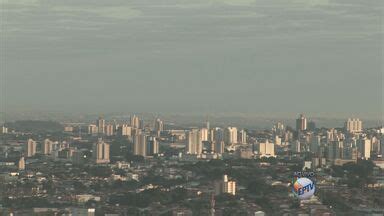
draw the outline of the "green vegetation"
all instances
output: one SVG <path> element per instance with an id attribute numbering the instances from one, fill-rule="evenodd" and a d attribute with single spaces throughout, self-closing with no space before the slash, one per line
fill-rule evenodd
<path id="1" fill-rule="evenodd" d="M 112 174 L 112 169 L 106 166 L 89 166 L 91 167 L 87 167 L 86 171 L 91 175 L 97 177 L 107 178 L 108 177 Z"/>
<path id="2" fill-rule="evenodd" d="M 354 188 L 358 188 L 374 183 L 373 176 L 372 178 L 373 170 L 375 166 L 372 161 L 368 160 L 358 160 L 357 163 L 349 163 L 345 164 L 342 166 L 333 166 L 332 169 L 332 175 L 338 177 L 345 177 L 344 179 L 344 183 L 345 183 L 350 187 Z"/>
<path id="3" fill-rule="evenodd" d="M 188 170 L 203 176 L 207 180 L 213 180 L 221 178 L 224 173 L 225 175 L 226 169 L 227 171 L 227 166 L 224 161 L 220 160 L 212 160 L 208 162 L 206 162 L 200 161 L 194 164 L 192 164 L 184 165 L 183 169 Z"/>
<path id="4" fill-rule="evenodd" d="M 338 194 L 330 192 L 326 192 L 322 194 L 321 198 L 324 205 L 331 206 L 336 211 L 337 215 L 354 215 L 353 212 L 352 208 L 351 208 L 344 203 L 345 200 L 342 197 L 338 196 Z"/>
<path id="5" fill-rule="evenodd" d="M 130 143 L 127 138 L 123 137 L 118 137 L 111 143 L 110 150 L 110 155 L 111 157 L 116 156 L 121 156 L 123 152 L 126 152 L 128 147 Z"/>
<path id="6" fill-rule="evenodd" d="M 207 215 L 209 215 L 208 214 L 210 207 L 210 202 L 206 199 L 194 199 L 190 200 L 186 200 L 182 205 L 182 206 L 192 210 L 194 216 Z"/>
<path id="7" fill-rule="evenodd" d="M 148 174 L 150 175 L 144 177 L 141 181 L 141 182 L 143 185 L 150 184 L 159 185 L 168 188 L 172 186 L 178 185 L 186 182 L 185 181 L 184 179 L 166 179 L 163 177 L 156 175 L 152 174 Z"/>
<path id="8" fill-rule="evenodd" d="M 110 196 L 109 201 L 110 204 L 118 204 L 126 206 L 136 207 L 143 208 L 148 207 L 152 203 L 158 202 L 162 204 L 166 204 L 177 203 L 186 199 L 187 197 L 187 190 L 180 188 L 169 192 L 160 190 L 161 189 L 156 189 L 146 190 L 140 193 L 127 193 L 116 195 Z"/>
<path id="9" fill-rule="evenodd" d="M 52 207 L 47 198 L 39 197 L 26 197 L 14 199 L 11 199 L 7 197 L 3 199 L 3 205 L 4 207 L 13 208 L 25 208 L 44 207 Z"/>

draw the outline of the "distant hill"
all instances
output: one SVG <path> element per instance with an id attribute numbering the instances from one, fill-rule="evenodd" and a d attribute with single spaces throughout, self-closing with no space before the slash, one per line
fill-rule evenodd
<path id="1" fill-rule="evenodd" d="M 60 123 L 52 121 L 31 120 L 30 120 L 20 120 L 22 121 L 17 121 L 8 123 L 5 125 L 9 128 L 17 130 L 15 131 L 26 132 L 59 132 L 63 131 L 63 127 Z"/>

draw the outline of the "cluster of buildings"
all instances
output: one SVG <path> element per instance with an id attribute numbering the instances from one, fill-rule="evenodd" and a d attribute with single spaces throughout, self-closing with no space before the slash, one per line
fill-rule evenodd
<path id="1" fill-rule="evenodd" d="M 356 118 L 350 119 L 347 120 L 343 128 L 319 129 L 309 130 L 306 118 L 302 114 L 298 120 L 297 118 L 297 136 L 296 140 L 291 139 L 290 137 L 283 134 L 284 141 L 290 142 L 290 150 L 294 153 L 301 153 L 310 152 L 314 155 L 313 160 L 314 167 L 322 166 L 327 162 L 331 164 L 341 165 L 350 162 L 355 162 L 359 159 L 365 159 L 367 160 L 372 158 L 379 159 L 384 155 L 384 140 L 381 131 L 376 129 L 364 131 L 362 121 Z M 282 137 L 278 137 L 279 140 Z"/>
<path id="2" fill-rule="evenodd" d="M 215 182 L 215 194 L 218 195 L 223 194 L 227 194 L 236 195 L 236 181 L 230 180 L 228 179 L 228 175 L 224 175 L 222 179 Z"/>
<path id="3" fill-rule="evenodd" d="M 137 116 L 135 115 L 131 117 L 130 122 L 129 124 L 123 123 L 125 124 L 119 124 L 115 121 L 112 123 L 106 123 L 106 120 L 101 116 L 96 120 L 95 124 L 89 124 L 88 127 L 88 131 L 87 129 L 89 135 L 98 136 L 112 136 L 116 135 L 125 136 L 132 136 L 140 133 L 144 128 L 144 122 Z M 160 133 L 163 129 L 163 124 L 161 120 L 157 118 L 156 123 L 157 127 L 157 131 L 156 132 Z"/>
<path id="4" fill-rule="evenodd" d="M 157 138 L 160 137 L 161 133 L 164 129 L 164 125 L 162 121 L 157 118 L 152 129 L 148 128 L 145 128 L 144 123 L 138 116 L 135 115 L 131 117 L 129 124 L 118 124 L 115 122 L 112 124 L 106 124 L 106 120 L 101 117 L 97 118 L 96 124 L 90 124 L 88 127 L 88 134 L 101 137 L 121 136 L 126 138 L 133 142 L 133 155 L 139 155 L 145 157 L 154 156 L 159 153 L 159 144 Z"/>
<path id="5" fill-rule="evenodd" d="M 38 148 L 38 142 L 32 139 L 28 139 L 23 149 L 19 149 L 22 153 L 20 158 L 31 158 L 38 154 L 57 160 L 67 160 L 77 164 L 81 164 L 84 157 L 84 149 L 79 149 L 75 147 L 71 147 L 69 143 L 64 141 L 62 142 L 56 141 L 52 141 L 49 139 L 44 139 L 40 144 L 40 148 Z M 94 163 L 109 163 L 110 159 L 110 144 L 106 143 L 100 138 L 98 141 L 93 144 L 92 152 L 93 152 L 92 156 Z"/>
<path id="6" fill-rule="evenodd" d="M 304 169 L 316 170 L 320 172 L 326 168 L 347 163 L 355 163 L 359 160 L 370 160 L 383 169 L 384 140 L 383 129 L 364 129 L 362 121 L 355 118 L 347 119 L 343 127 L 337 128 L 317 128 L 315 122 L 307 119 L 303 114 L 296 119 L 296 128 L 286 127 L 281 121 L 274 124 L 271 130 L 248 130 L 235 127 L 211 127 L 208 121 L 201 127 L 192 127 L 188 128 L 173 126 L 169 130 L 161 119 L 145 122 L 135 115 L 128 122 L 109 120 L 99 117 L 94 123 L 81 127 L 87 129 L 89 133 L 78 135 L 74 126 L 68 124 L 60 136 L 49 134 L 36 136 L 32 134 L 27 140 L 18 139 L 18 134 L 3 133 L 7 138 L 0 148 L 0 179 L 7 184 L 0 184 L 0 191 L 8 197 L 47 197 L 56 203 L 72 203 L 73 207 L 66 209 L 45 208 L 46 211 L 76 211 L 86 203 L 95 202 L 107 208 L 112 212 L 119 212 L 121 208 L 117 205 L 111 205 L 107 201 L 116 194 L 126 193 L 139 194 L 154 190 L 169 192 L 183 188 L 191 199 L 203 199 L 211 202 L 209 212 L 220 215 L 220 208 L 224 209 L 228 207 L 225 202 L 214 204 L 214 197 L 223 194 L 233 196 L 241 206 L 262 216 L 265 208 L 247 199 L 247 185 L 237 179 L 241 172 L 252 173 L 255 167 L 260 171 L 260 179 L 271 187 L 280 187 L 287 191 L 291 176 L 290 167 L 304 161 Z M 220 178 L 207 178 L 190 168 L 201 162 L 208 162 L 213 160 L 225 161 L 227 167 L 236 170 L 237 176 L 225 169 L 221 169 Z M 281 192 L 271 193 L 268 199 L 271 203 L 281 203 L 273 207 L 279 208 L 279 213 L 292 213 L 292 198 Z M 159 206 L 154 204 L 147 208 L 154 212 L 171 212 L 175 214 L 190 215 L 194 210 L 181 205 Z M 333 212 L 320 199 L 301 203 L 301 210 L 304 214 L 314 208 L 321 212 Z M 326 188 L 337 181 L 323 174 L 320 187 Z M 380 182 L 380 171 L 376 170 L 378 183 L 374 186 L 383 187 L 384 181 Z M 30 186 L 25 182 L 33 182 L 28 190 L 19 188 L 15 185 Z M 88 209 L 92 213 L 101 210 L 95 205 Z M 116 151 L 116 143 L 121 141 L 125 144 Z M 47 189 L 47 182 L 53 185 L 54 191 Z M 285 161 L 273 165 L 266 161 Z M 33 209 L 38 213 L 45 209 Z M 129 185 L 122 191 L 123 185 Z"/>
<path id="7" fill-rule="evenodd" d="M 110 163 L 110 145 L 102 139 L 110 139 L 114 136 L 124 137 L 132 143 L 132 154 L 145 157 L 152 157 L 160 154 L 160 143 L 177 142 L 185 146 L 179 155 L 188 159 L 209 158 L 218 158 L 233 157 L 249 159 L 253 158 L 276 157 L 278 152 L 284 152 L 290 156 L 309 153 L 313 155 L 311 163 L 312 168 L 323 166 L 327 164 L 342 164 L 372 157 L 382 157 L 384 150 L 384 141 L 380 133 L 364 132 L 362 121 L 356 118 L 348 119 L 343 128 L 318 129 L 313 121 L 309 121 L 302 113 L 296 121 L 296 130 L 287 129 L 281 122 L 276 123 L 268 134 L 262 134 L 261 138 L 249 136 L 246 130 L 233 127 L 222 128 L 218 127 L 210 128 L 210 123 L 206 122 L 205 127 L 180 130 L 165 130 L 163 121 L 158 118 L 150 125 L 144 125 L 144 121 L 137 116 L 132 116 L 129 123 L 119 124 L 114 121 L 108 124 L 105 119 L 99 117 L 94 124 L 88 125 L 88 134 L 92 137 L 100 137 L 95 142 L 92 149 L 94 161 L 98 163 Z M 45 155 L 51 155 L 56 158 L 65 158 L 70 159 L 80 164 L 83 156 L 82 150 L 70 147 L 66 142 L 54 142 L 46 138 L 41 145 L 41 153 Z M 26 144 L 24 156 L 28 158 L 36 155 L 37 143 L 30 138 Z"/>
<path id="8" fill-rule="evenodd" d="M 187 154 L 198 155 L 205 153 L 210 153 L 223 154 L 226 147 L 230 147 L 239 144 L 247 144 L 247 133 L 244 129 L 239 131 L 236 127 L 228 127 L 224 129 L 217 127 L 210 129 L 209 126 L 209 122 L 207 122 L 207 127 L 198 129 L 196 128 L 190 130 L 186 132 L 186 138 L 187 142 L 186 151 Z"/>

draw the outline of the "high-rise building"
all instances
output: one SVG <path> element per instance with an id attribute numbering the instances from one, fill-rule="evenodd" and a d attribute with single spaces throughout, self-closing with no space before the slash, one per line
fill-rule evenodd
<path id="1" fill-rule="evenodd" d="M 313 121 L 309 121 L 307 127 L 308 130 L 310 131 L 314 131 L 316 128 L 316 123 Z"/>
<path id="2" fill-rule="evenodd" d="M 224 134 L 224 139 L 225 143 L 230 145 L 231 144 L 236 144 L 238 142 L 237 135 L 238 131 L 236 127 L 229 127 L 225 129 Z"/>
<path id="3" fill-rule="evenodd" d="M 113 136 L 114 134 L 114 129 L 115 129 L 114 125 L 110 124 L 109 124 L 105 126 L 105 130 L 104 131 L 106 136 Z"/>
<path id="4" fill-rule="evenodd" d="M 345 123 L 345 130 L 350 133 L 358 133 L 362 132 L 362 122 L 361 120 L 357 118 L 352 118 L 354 119 L 349 118 Z"/>
<path id="5" fill-rule="evenodd" d="M 333 141 L 329 143 L 328 148 L 328 158 L 329 160 L 342 159 L 343 157 L 343 148 L 344 144 L 343 141 Z"/>
<path id="6" fill-rule="evenodd" d="M 357 148 L 352 148 L 351 153 L 351 159 L 356 160 L 358 159 L 358 152 Z"/>
<path id="7" fill-rule="evenodd" d="M 373 152 L 379 154 L 380 154 L 380 140 L 375 136 L 374 135 L 371 139 L 371 152 Z"/>
<path id="8" fill-rule="evenodd" d="M 214 146 L 214 152 L 218 154 L 223 154 L 225 151 L 225 145 L 224 141 L 220 141 L 222 142 L 213 142 Z"/>
<path id="9" fill-rule="evenodd" d="M 383 159 L 384 157 L 384 137 L 383 135 L 380 139 L 380 153 Z"/>
<path id="10" fill-rule="evenodd" d="M 143 130 L 142 129 L 132 128 L 132 136 L 135 136 L 143 133 Z"/>
<path id="11" fill-rule="evenodd" d="M 349 144 L 349 146 L 353 148 L 357 148 L 358 146 L 358 141 L 356 137 L 351 137 L 347 140 L 346 140 Z"/>
<path id="12" fill-rule="evenodd" d="M 135 128 L 136 129 L 142 129 L 142 122 L 138 116 L 135 115 L 131 117 L 131 127 Z"/>
<path id="13" fill-rule="evenodd" d="M 318 152 L 321 145 L 321 136 L 317 135 L 318 136 L 312 137 L 310 148 L 310 151 L 314 153 L 317 153 Z"/>
<path id="14" fill-rule="evenodd" d="M 297 140 L 291 144 L 291 151 L 296 153 L 300 153 L 301 151 L 301 144 L 299 140 Z"/>
<path id="15" fill-rule="evenodd" d="M 34 140 L 30 139 L 28 139 L 26 147 L 27 155 L 27 157 L 31 157 L 35 155 L 36 154 L 36 150 L 37 144 Z"/>
<path id="16" fill-rule="evenodd" d="M 236 195 L 236 182 L 234 181 L 229 181 L 227 175 L 224 175 L 223 180 L 224 184 L 223 185 L 223 193 L 227 193 L 229 194 Z"/>
<path id="17" fill-rule="evenodd" d="M 53 142 L 51 140 L 47 139 L 45 139 L 43 144 L 42 149 L 43 154 L 48 155 L 52 153 L 52 148 Z"/>
<path id="18" fill-rule="evenodd" d="M 89 125 L 88 126 L 88 134 L 90 135 L 94 135 L 98 133 L 98 127 L 96 125 L 92 124 L 91 124 Z"/>
<path id="19" fill-rule="evenodd" d="M 293 133 L 290 131 L 285 131 L 283 134 L 282 138 L 284 142 L 289 142 L 293 140 Z"/>
<path id="20" fill-rule="evenodd" d="M 275 145 L 279 146 L 282 145 L 282 141 L 281 137 L 280 137 L 276 135 L 275 134 L 275 138 L 274 141 Z"/>
<path id="21" fill-rule="evenodd" d="M 357 149 L 356 148 L 352 148 L 350 144 L 344 143 L 343 153 L 342 157 L 343 155 L 343 159 L 355 159 L 357 160 L 357 156 L 356 158 L 354 158 L 355 154 L 354 156 L 355 152 L 353 152 Z"/>
<path id="22" fill-rule="evenodd" d="M 215 182 L 215 194 L 218 195 L 225 193 L 227 194 L 236 195 L 236 183 L 237 182 L 228 180 L 228 176 L 226 175 L 224 175 L 222 180 L 220 181 Z"/>
<path id="23" fill-rule="evenodd" d="M 259 151 L 260 157 L 275 157 L 275 154 L 274 143 L 269 143 L 269 142 L 267 139 L 265 143 L 259 143 Z"/>
<path id="24" fill-rule="evenodd" d="M 149 137 L 147 140 L 147 155 L 149 156 L 153 156 L 159 153 L 159 144 L 156 138 L 157 137 Z"/>
<path id="25" fill-rule="evenodd" d="M 187 134 L 187 153 L 190 154 L 197 154 L 197 155 L 201 154 L 203 149 L 202 145 L 201 134 L 199 130 L 197 129 L 191 129 Z"/>
<path id="26" fill-rule="evenodd" d="M 244 129 L 240 131 L 239 134 L 239 138 L 238 136 L 239 140 L 238 139 L 239 143 L 244 144 L 248 143 L 247 142 L 247 133 Z"/>
<path id="27" fill-rule="evenodd" d="M 25 161 L 24 157 L 21 157 L 18 162 L 18 170 L 19 170 L 22 171 L 20 170 L 25 170 Z"/>
<path id="28" fill-rule="evenodd" d="M 154 130 L 157 134 L 157 136 L 160 136 L 161 133 L 164 129 L 164 124 L 162 120 L 158 119 L 156 119 L 155 123 Z"/>
<path id="29" fill-rule="evenodd" d="M 141 133 L 134 135 L 133 152 L 134 155 L 139 155 L 145 157 L 147 156 L 147 136 L 145 134 Z"/>
<path id="30" fill-rule="evenodd" d="M 366 138 L 362 138 L 360 141 L 359 146 L 359 152 L 361 153 L 361 157 L 365 159 L 369 159 L 370 158 L 371 148 L 371 140 Z"/>
<path id="31" fill-rule="evenodd" d="M 327 143 L 334 141 L 338 141 L 343 140 L 345 139 L 345 135 L 341 132 L 337 131 L 337 130 L 333 128 L 327 131 Z"/>
<path id="32" fill-rule="evenodd" d="M 272 132 L 276 135 L 283 136 L 283 135 L 285 131 L 285 127 L 281 122 L 277 122 L 272 128 Z"/>
<path id="33" fill-rule="evenodd" d="M 124 125 L 119 126 L 119 132 L 121 136 L 130 136 L 128 137 L 132 136 L 132 127 L 126 124 L 122 124 Z"/>
<path id="34" fill-rule="evenodd" d="M 216 127 L 217 128 L 212 128 L 210 131 L 210 141 L 213 142 L 219 143 L 223 141 L 224 141 L 224 133 L 223 129 Z"/>
<path id="35" fill-rule="evenodd" d="M 8 128 L 4 126 L 3 125 L 0 129 L 0 134 L 7 134 L 8 132 Z"/>
<path id="36" fill-rule="evenodd" d="M 209 140 L 208 138 L 209 132 L 207 128 L 202 128 L 201 130 L 200 128 L 201 141 L 204 142 Z"/>
<path id="37" fill-rule="evenodd" d="M 98 133 L 100 134 L 104 134 L 105 132 L 105 121 L 102 116 L 101 116 L 97 119 L 96 124 L 98 128 Z"/>
<path id="38" fill-rule="evenodd" d="M 99 139 L 97 143 L 94 146 L 93 151 L 93 155 L 96 163 L 109 163 L 110 161 L 110 146 L 107 142 L 106 144 L 102 139 Z"/>
<path id="39" fill-rule="evenodd" d="M 253 148 L 245 147 L 241 147 L 236 149 L 235 154 L 238 158 L 247 159 L 253 159 L 254 157 L 254 153 L 252 149 Z"/>
<path id="40" fill-rule="evenodd" d="M 299 131 L 303 131 L 307 130 L 307 121 L 306 117 L 302 114 L 301 113 L 299 117 L 296 121 L 296 130 Z"/>

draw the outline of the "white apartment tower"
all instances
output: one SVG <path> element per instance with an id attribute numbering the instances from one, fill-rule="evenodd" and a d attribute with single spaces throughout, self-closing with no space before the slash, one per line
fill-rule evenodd
<path id="1" fill-rule="evenodd" d="M 163 121 L 158 118 L 159 119 L 156 119 L 154 127 L 154 131 L 158 134 L 159 137 L 160 133 L 164 130 L 164 125 Z"/>
<path id="2" fill-rule="evenodd" d="M 152 156 L 158 154 L 159 152 L 159 144 L 156 138 L 157 137 L 149 137 L 147 140 L 147 154 L 148 156 Z"/>
<path id="3" fill-rule="evenodd" d="M 299 131 L 303 131 L 307 130 L 307 118 L 302 114 L 301 113 L 299 117 L 296 121 L 296 130 Z"/>
<path id="4" fill-rule="evenodd" d="M 239 136 L 240 134 L 239 139 L 239 143 L 244 144 L 248 143 L 247 142 L 247 134 L 245 130 L 244 129 L 240 131 Z"/>
<path id="5" fill-rule="evenodd" d="M 145 134 L 141 133 L 134 135 L 133 155 L 139 155 L 145 157 L 147 156 L 147 136 Z"/>
<path id="6" fill-rule="evenodd" d="M 191 129 L 187 134 L 187 153 L 190 154 L 196 154 L 198 155 L 202 153 L 202 145 L 201 134 L 199 130 L 197 129 Z"/>
<path id="7" fill-rule="evenodd" d="M 231 181 L 229 180 L 227 175 L 224 175 L 222 179 L 222 180 L 216 182 L 215 185 L 215 194 L 217 195 L 225 193 L 227 194 L 236 195 L 236 183 L 235 181 Z"/>
<path id="8" fill-rule="evenodd" d="M 124 125 L 119 126 L 119 131 L 121 136 L 132 136 L 132 127 L 126 124 L 122 124 Z"/>
<path id="9" fill-rule="evenodd" d="M 358 133 L 362 132 L 362 121 L 360 119 L 356 118 L 349 118 L 345 123 L 345 129 L 347 132 L 354 133 Z"/>
<path id="10" fill-rule="evenodd" d="M 114 134 L 114 129 L 115 129 L 114 125 L 110 124 L 109 124 L 105 126 L 105 130 L 104 131 L 106 136 L 113 136 Z"/>
<path id="11" fill-rule="evenodd" d="M 229 127 L 225 129 L 224 134 L 224 139 L 225 143 L 230 145 L 231 144 L 236 144 L 238 141 L 237 135 L 238 131 L 236 127 Z"/>
<path id="12" fill-rule="evenodd" d="M 27 157 L 31 157 L 35 155 L 36 153 L 36 149 L 37 145 L 36 141 L 32 140 L 33 139 L 28 139 L 26 147 Z"/>
<path id="13" fill-rule="evenodd" d="M 100 134 L 104 134 L 105 130 L 105 121 L 101 115 L 97 120 L 96 123 L 96 125 L 98 129 L 98 133 Z"/>
<path id="14" fill-rule="evenodd" d="M 98 132 L 98 127 L 96 125 L 92 124 L 91 124 L 89 125 L 88 126 L 88 134 L 93 135 L 97 134 Z"/>
<path id="15" fill-rule="evenodd" d="M 8 128 L 4 126 L 3 126 L 1 127 L 0 128 L 0 134 L 7 134 L 8 132 Z"/>
<path id="16" fill-rule="evenodd" d="M 99 139 L 97 143 L 94 146 L 93 151 L 93 155 L 96 163 L 109 163 L 110 161 L 110 145 L 106 143 L 101 139 Z"/>
<path id="17" fill-rule="evenodd" d="M 201 141 L 205 142 L 203 141 L 208 141 L 209 139 L 208 134 L 209 136 L 209 130 L 206 128 L 202 128 L 201 130 L 200 128 Z"/>
<path id="18" fill-rule="evenodd" d="M 260 157 L 275 157 L 275 154 L 274 143 L 269 143 L 269 142 L 267 139 L 265 143 L 259 143 L 259 151 Z"/>
<path id="19" fill-rule="evenodd" d="M 21 157 L 18 162 L 18 170 L 23 171 L 21 170 L 25 170 L 25 161 L 24 157 Z"/>
<path id="20" fill-rule="evenodd" d="M 42 147 L 43 154 L 48 155 L 50 155 L 52 152 L 53 142 L 51 140 L 47 139 L 45 139 Z"/>
<path id="21" fill-rule="evenodd" d="M 364 138 L 360 140 L 359 147 L 359 152 L 361 153 L 361 157 L 365 158 L 363 159 L 368 159 L 370 158 L 371 146 L 371 140 L 366 138 Z"/>
<path id="22" fill-rule="evenodd" d="M 133 127 L 135 129 L 141 129 L 142 127 L 141 121 L 139 117 L 135 115 L 132 117 L 131 118 L 131 127 Z"/>

